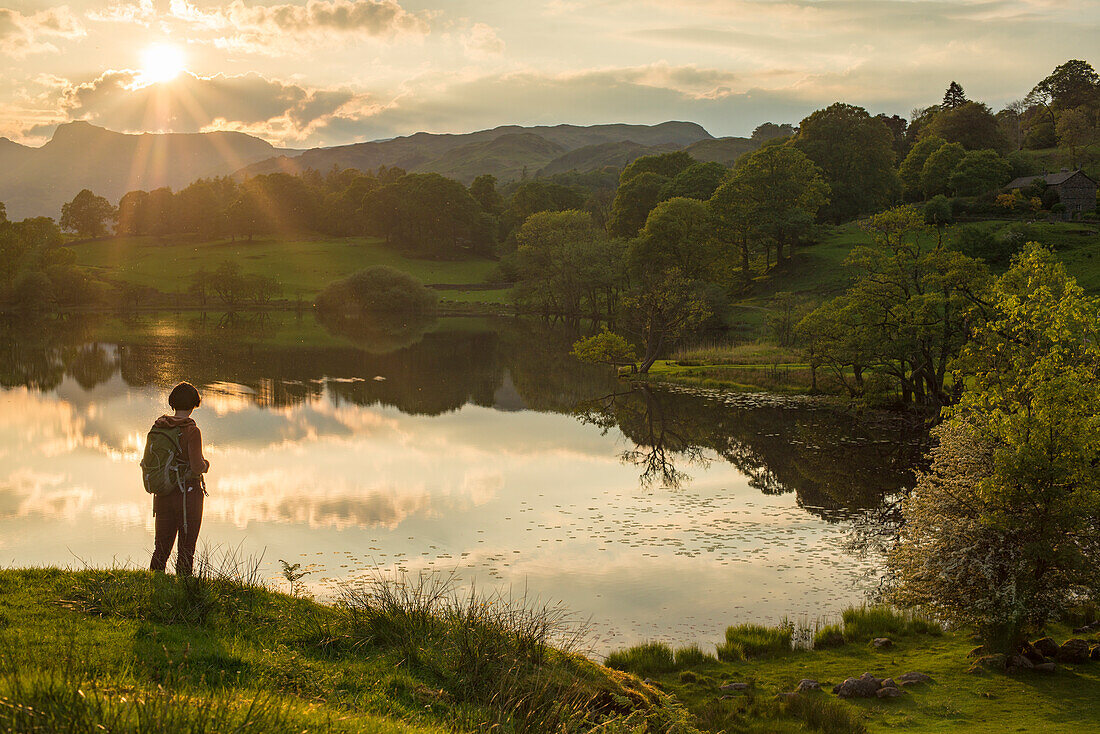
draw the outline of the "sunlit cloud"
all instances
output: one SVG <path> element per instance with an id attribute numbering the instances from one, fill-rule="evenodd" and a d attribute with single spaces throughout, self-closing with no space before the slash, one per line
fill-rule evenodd
<path id="1" fill-rule="evenodd" d="M 73 39 L 85 36 L 86 32 L 77 18 L 68 7 L 64 5 L 29 14 L 24 14 L 17 10 L 0 8 L 0 53 L 16 57 L 22 57 L 29 54 L 59 51 L 52 41 L 63 39 Z"/>

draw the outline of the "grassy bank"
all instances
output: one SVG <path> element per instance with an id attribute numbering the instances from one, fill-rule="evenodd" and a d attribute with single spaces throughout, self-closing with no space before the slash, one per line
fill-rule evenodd
<path id="1" fill-rule="evenodd" d="M 693 731 L 684 711 L 655 689 L 630 676 L 603 667 L 570 650 L 572 628 L 554 608 L 531 609 L 503 600 L 452 596 L 445 582 L 383 580 L 348 592 L 338 605 L 329 606 L 271 591 L 256 583 L 254 570 L 225 564 L 189 579 L 135 570 L 0 570 L 0 731 L 223 732 L 235 731 L 310 732 L 593 731 Z"/>
<path id="2" fill-rule="evenodd" d="M 259 238 L 251 242 L 222 240 L 204 241 L 181 237 L 119 237 L 73 244 L 78 264 L 105 278 L 156 289 L 168 294 L 187 291 L 189 276 L 201 267 L 211 270 L 227 259 L 238 262 L 245 273 L 273 277 L 282 285 L 284 297 L 310 299 L 331 282 L 359 270 L 376 265 L 385 265 L 409 273 L 425 284 L 482 284 L 491 278 L 497 266 L 495 261 L 485 258 L 472 258 L 457 260 L 434 260 L 406 257 L 377 238 Z M 443 299 L 458 302 L 505 303 L 510 300 L 510 289 L 472 289 L 468 290 L 448 290 L 440 292 Z"/>
<path id="3" fill-rule="evenodd" d="M 649 676 L 688 707 L 702 730 L 736 732 L 788 732 L 821 731 L 833 734 L 861 734 L 865 732 L 986 732 L 995 730 L 1041 732 L 1094 731 L 1100 718 L 1100 662 L 1058 665 L 1055 673 L 966 672 L 973 661 L 966 657 L 975 644 L 965 632 L 943 632 L 935 625 L 881 608 L 849 609 L 837 624 L 805 630 L 807 640 L 817 636 L 817 648 L 790 650 L 792 628 L 740 625 L 727 630 L 727 638 L 714 652 L 690 648 L 679 650 L 653 643 L 612 654 L 607 664 Z M 890 699 L 842 699 L 829 692 L 833 685 L 868 672 L 881 679 L 915 671 L 931 676 L 932 683 L 903 687 L 904 695 Z M 788 696 L 804 678 L 819 682 L 821 689 Z M 888 637 L 894 644 L 879 650 L 868 643 L 876 637 Z M 1072 634 L 1066 627 L 1050 630 L 1059 642 Z M 728 687 L 732 683 L 748 683 L 744 691 Z"/>

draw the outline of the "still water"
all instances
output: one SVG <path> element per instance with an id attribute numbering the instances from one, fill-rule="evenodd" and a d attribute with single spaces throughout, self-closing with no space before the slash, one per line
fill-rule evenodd
<path id="1" fill-rule="evenodd" d="M 806 402 L 759 396 L 717 396 L 620 384 L 604 369 L 581 365 L 567 355 L 574 334 L 535 322 L 450 319 L 414 324 L 395 323 L 353 333 L 302 314 L 156 315 L 124 320 L 109 317 L 0 324 L 0 564 L 147 565 L 152 542 L 151 503 L 141 487 L 137 463 L 148 426 L 165 408 L 167 389 L 184 378 L 200 386 L 205 401 L 196 414 L 212 466 L 200 542 L 263 557 L 264 574 L 278 585 L 279 558 L 310 568 L 304 580 L 319 597 L 378 570 L 456 573 L 461 583 L 563 604 L 591 624 L 590 644 L 596 653 L 650 638 L 711 646 L 729 623 L 833 615 L 866 593 L 868 561 L 845 550 L 855 525 L 865 523 L 906 480 L 921 447 L 921 433 L 897 418 L 857 416 Z"/>

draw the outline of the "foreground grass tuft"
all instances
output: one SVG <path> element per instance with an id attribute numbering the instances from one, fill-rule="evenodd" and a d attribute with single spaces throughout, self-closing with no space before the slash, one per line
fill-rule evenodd
<path id="1" fill-rule="evenodd" d="M 727 661 L 747 659 L 790 652 L 793 630 L 789 627 L 771 627 L 755 624 L 741 624 L 727 628 L 725 636 L 725 642 L 717 647 L 717 655 L 719 660 Z"/>
<path id="2" fill-rule="evenodd" d="M 885 637 L 903 635 L 942 635 L 942 627 L 936 623 L 913 613 L 899 610 L 883 605 L 865 605 L 848 609 L 843 612 L 844 635 L 847 640 L 865 643 L 876 637 Z"/>

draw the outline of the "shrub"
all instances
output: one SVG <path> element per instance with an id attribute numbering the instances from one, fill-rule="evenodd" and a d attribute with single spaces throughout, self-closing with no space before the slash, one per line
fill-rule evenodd
<path id="1" fill-rule="evenodd" d="M 610 653 L 605 661 L 607 667 L 630 672 L 642 677 L 650 676 L 673 671 L 676 667 L 673 650 L 668 644 L 661 642 L 647 642 L 627 649 Z"/>
<path id="2" fill-rule="evenodd" d="M 763 655 L 785 653 L 791 650 L 792 629 L 788 627 L 770 627 L 754 624 L 742 624 L 726 628 L 726 641 L 717 648 L 718 660 L 731 661 L 756 657 Z"/>
<path id="3" fill-rule="evenodd" d="M 899 610 L 886 605 L 865 605 L 860 607 L 852 607 L 844 611 L 842 616 L 844 623 L 844 638 L 849 641 L 866 642 L 876 637 L 880 637 L 915 634 L 928 634 L 937 635 L 943 633 L 940 625 L 932 621 L 909 612 Z"/>
<path id="4" fill-rule="evenodd" d="M 843 645 L 845 641 L 845 637 L 844 632 L 840 625 L 824 625 L 815 632 L 813 643 L 814 649 L 823 649 L 837 647 Z"/>
<path id="5" fill-rule="evenodd" d="M 383 313 L 424 314 L 433 310 L 437 302 L 436 294 L 407 273 L 385 266 L 374 266 L 329 284 L 317 297 L 317 309 L 336 315 L 352 317 Z"/>

